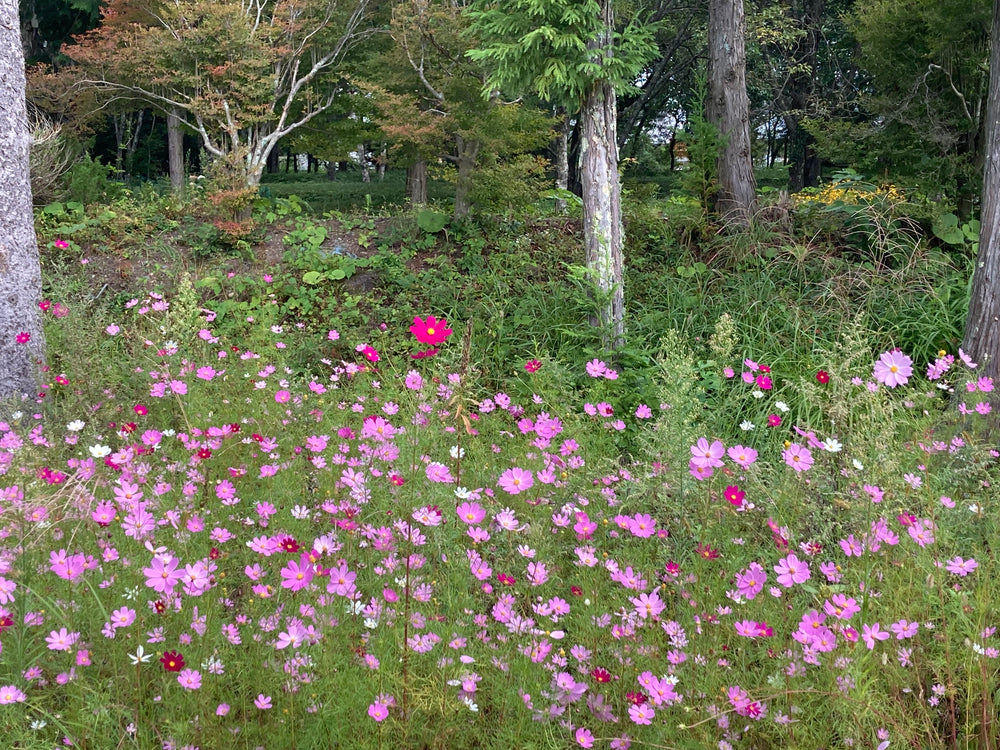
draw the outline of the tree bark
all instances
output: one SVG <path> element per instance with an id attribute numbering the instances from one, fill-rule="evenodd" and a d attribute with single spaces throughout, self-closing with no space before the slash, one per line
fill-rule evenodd
<path id="1" fill-rule="evenodd" d="M 962 348 L 980 363 L 983 375 L 996 379 L 1000 373 L 1000 0 L 994 0 L 991 41 L 990 76 L 987 105 L 986 148 L 979 248 L 974 270 L 970 303 Z"/>
<path id="2" fill-rule="evenodd" d="M 44 357 L 44 338 L 38 304 L 41 298 L 41 273 L 33 220 L 29 162 L 30 139 L 25 102 L 25 73 L 17 0 L 0 0 L 0 155 L 0 204 L 4 207 L 0 214 L 0 399 L 36 395 L 38 366 Z M 0 417 L 7 417 L 6 410 L 2 410 Z"/>
<path id="3" fill-rule="evenodd" d="M 611 82 L 594 81 L 585 94 L 580 113 L 578 126 L 580 133 L 579 167 L 581 179 L 583 207 L 583 226 L 586 266 L 592 273 L 600 294 L 604 297 L 597 318 L 591 322 L 602 327 L 605 347 L 610 350 L 618 349 L 624 344 L 623 228 L 621 212 L 621 187 L 618 172 L 617 136 L 616 132 L 617 112 L 615 90 Z M 601 0 L 601 15 L 606 29 L 613 28 L 611 0 Z M 597 43 L 602 47 L 610 46 L 610 39 L 606 38 Z"/>
<path id="4" fill-rule="evenodd" d="M 481 143 L 477 140 L 467 141 L 461 135 L 455 134 L 457 155 L 456 160 L 457 171 L 456 190 L 454 209 L 454 218 L 459 219 L 469 216 L 471 210 L 471 194 L 473 175 Z"/>
<path id="5" fill-rule="evenodd" d="M 569 181 L 569 133 L 570 127 L 569 114 L 564 106 L 556 107 L 556 115 L 561 118 L 555 141 L 556 167 L 556 176 L 555 185 L 557 190 L 568 191 Z M 558 198 L 555 203 L 556 210 L 563 212 L 566 208 L 566 200 Z"/>
<path id="6" fill-rule="evenodd" d="M 364 183 L 370 183 L 370 172 L 369 153 L 364 143 L 360 143 L 357 150 L 359 159 L 359 164 L 361 169 L 362 181 Z"/>
<path id="7" fill-rule="evenodd" d="M 427 162 L 421 159 L 415 162 L 407 170 L 407 175 L 406 180 L 408 197 L 413 206 L 423 205 L 427 203 Z"/>
<path id="8" fill-rule="evenodd" d="M 173 192 L 177 194 L 183 193 L 185 180 L 184 169 L 183 144 L 183 132 L 179 113 L 176 109 L 167 115 L 168 167 L 170 181 Z"/>
<path id="9" fill-rule="evenodd" d="M 716 195 L 716 209 L 725 222 L 744 226 L 748 226 L 756 204 L 756 188 L 752 162 L 749 117 L 749 100 L 746 87 L 745 20 L 743 0 L 709 0 L 709 98 L 706 115 L 722 136 L 725 143 L 717 159 L 718 189 Z"/>

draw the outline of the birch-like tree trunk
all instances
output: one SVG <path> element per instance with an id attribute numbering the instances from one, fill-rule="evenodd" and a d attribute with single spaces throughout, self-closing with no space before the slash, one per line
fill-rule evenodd
<path id="1" fill-rule="evenodd" d="M 579 163 L 582 190 L 585 263 L 592 273 L 600 294 L 604 297 L 595 323 L 603 329 L 606 349 L 619 349 L 624 343 L 623 232 L 621 209 L 621 187 L 619 178 L 616 128 L 617 111 L 614 85 L 610 81 L 597 80 L 587 89 L 579 115 L 580 142 Z M 611 0 L 602 0 L 602 19 L 606 29 L 613 29 Z M 610 47 L 610 39 L 604 39 L 602 47 Z"/>
<path id="2" fill-rule="evenodd" d="M 0 399 L 36 395 L 38 367 L 44 356 L 44 340 L 40 316 L 41 276 L 37 244 L 33 222 L 29 161 L 30 140 L 25 101 L 25 75 L 22 43 L 20 33 L 18 4 L 16 0 L 0 0 L 0 207 L 0 300 Z M 0 410 L 0 418 L 7 415 Z"/>
<path id="3" fill-rule="evenodd" d="M 180 113 L 175 107 L 167 115 L 168 167 L 171 186 L 174 193 L 179 194 L 184 191 L 185 182 L 183 149 L 183 133 Z"/>
<path id="4" fill-rule="evenodd" d="M 709 0 L 709 95 L 706 116 L 723 137 L 724 143 L 717 160 L 717 180 L 716 209 L 725 222 L 744 226 L 748 225 L 756 204 L 756 187 L 752 164 L 749 113 L 749 100 L 746 87 L 745 20 L 743 0 Z"/>
<path id="5" fill-rule="evenodd" d="M 964 334 L 963 349 L 981 364 L 983 375 L 996 379 L 1000 374 L 1000 0 L 994 0 L 991 40 L 990 75 L 988 92 L 984 176 L 979 247 L 974 270 L 970 304 Z"/>

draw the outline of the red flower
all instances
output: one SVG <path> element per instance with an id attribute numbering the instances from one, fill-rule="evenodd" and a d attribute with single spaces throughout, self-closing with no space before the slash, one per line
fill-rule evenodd
<path id="1" fill-rule="evenodd" d="M 513 577 L 507 574 L 503 573 L 499 573 L 497 576 L 497 580 L 505 585 L 513 585 L 517 582 Z"/>
<path id="2" fill-rule="evenodd" d="M 424 350 L 420 351 L 411 355 L 411 358 L 416 359 L 421 359 L 435 356 L 439 351 L 437 348 L 430 348 L 432 349 Z"/>
<path id="3" fill-rule="evenodd" d="M 575 586 L 571 586 L 571 594 L 575 596 L 580 596 L 583 594 L 583 590 L 579 587 L 574 585 Z"/>
<path id="4" fill-rule="evenodd" d="M 299 549 L 299 545 L 295 539 L 291 537 L 284 537 L 280 543 L 280 547 L 285 551 L 291 553 L 296 553 Z"/>
<path id="5" fill-rule="evenodd" d="M 767 423 L 769 427 L 776 427 L 781 425 L 782 421 L 781 417 L 776 414 L 770 414 L 767 419 Z"/>
<path id="6" fill-rule="evenodd" d="M 136 404 L 134 407 L 134 412 L 140 416 L 144 416 L 148 414 L 148 410 L 146 406 L 142 404 Z"/>
<path id="7" fill-rule="evenodd" d="M 160 661 L 166 671 L 173 672 L 180 672 L 186 665 L 183 657 L 179 652 L 173 651 L 166 651 L 160 659 Z"/>
<path id="8" fill-rule="evenodd" d="M 234 434 L 239 433 L 241 428 L 240 424 L 236 423 L 230 423 L 228 427 L 229 432 Z"/>
<path id="9" fill-rule="evenodd" d="M 201 460 L 206 460 L 211 457 L 212 453 L 210 449 L 205 448 L 201 448 L 197 453 L 198 458 L 203 459 Z"/>
<path id="10" fill-rule="evenodd" d="M 136 423 L 132 422 L 124 423 L 121 428 L 123 432 L 127 433 L 131 433 L 136 431 L 137 427 Z"/>
<path id="11" fill-rule="evenodd" d="M 815 376 L 817 381 L 821 384 L 827 384 L 830 378 L 828 373 L 824 370 L 819 370 Z"/>
<path id="12" fill-rule="evenodd" d="M 166 604 L 162 600 L 158 600 L 154 602 L 153 607 L 156 613 L 163 614 L 166 610 Z"/>
<path id="13" fill-rule="evenodd" d="M 539 360 L 535 359 L 527 361 L 523 368 L 529 373 L 535 373 L 541 368 L 542 364 Z"/>
<path id="14" fill-rule="evenodd" d="M 642 705 L 649 699 L 642 691 L 630 691 L 626 693 L 626 700 L 635 705 Z"/>
<path id="15" fill-rule="evenodd" d="M 599 683 L 607 683 L 611 681 L 612 675 L 605 669 L 600 667 L 596 667 L 591 671 L 591 675 L 594 680 Z"/>
<path id="16" fill-rule="evenodd" d="M 211 560 L 217 560 L 221 556 L 221 552 L 217 547 L 213 547 L 210 549 L 209 558 Z"/>
<path id="17" fill-rule="evenodd" d="M 707 560 L 713 560 L 718 558 L 719 554 L 718 550 L 702 543 L 699 543 L 696 548 L 697 554 Z"/>
<path id="18" fill-rule="evenodd" d="M 423 320 L 418 317 L 414 317 L 414 322 L 409 329 L 411 332 L 420 343 L 436 346 L 444 342 L 454 331 L 448 328 L 445 319 L 438 320 L 432 315 Z"/>
<path id="19" fill-rule="evenodd" d="M 727 501 L 736 507 L 741 507 L 746 492 L 741 490 L 738 486 L 727 486 L 724 495 Z"/>
<path id="20" fill-rule="evenodd" d="M 18 344 L 24 344 L 29 342 L 31 337 L 30 333 L 21 331 L 16 335 L 15 339 Z"/>
<path id="21" fill-rule="evenodd" d="M 38 303 L 39 308 L 44 312 L 46 312 L 50 309 L 51 305 L 51 300 L 44 300 Z"/>

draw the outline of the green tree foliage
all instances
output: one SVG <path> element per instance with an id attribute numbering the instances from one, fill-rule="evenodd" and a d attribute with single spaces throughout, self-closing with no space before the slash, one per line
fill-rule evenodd
<path id="1" fill-rule="evenodd" d="M 370 0 L 175 0 L 112 0 L 105 9 L 102 26 L 84 35 L 65 51 L 89 73 L 88 83 L 121 97 L 142 100 L 166 113 L 179 112 L 186 126 L 199 135 L 205 150 L 231 171 L 234 184 L 256 187 L 270 152 L 279 140 L 331 107 L 339 91 L 329 80 L 350 50 L 370 36 Z"/>
<path id="2" fill-rule="evenodd" d="M 476 41 L 462 4 L 441 0 L 405 0 L 394 7 L 390 29 L 395 44 L 382 59 L 383 94 L 377 98 L 382 115 L 382 127 L 388 138 L 397 145 L 396 154 L 405 162 L 441 158 L 449 165 L 444 175 L 456 183 L 455 214 L 461 217 L 469 212 L 478 170 L 483 166 L 539 148 L 551 138 L 552 121 L 544 112 L 521 102 L 507 102 L 498 96 L 482 97 L 486 75 L 483 66 L 465 54 Z"/>
<path id="3" fill-rule="evenodd" d="M 866 147 L 858 156 L 867 158 L 874 172 L 918 176 L 957 196 L 966 213 L 978 188 L 983 162 L 986 94 L 988 87 L 988 45 L 990 22 L 990 0 L 873 0 L 858 4 L 848 24 L 860 45 L 862 67 L 871 75 L 871 84 L 862 104 L 873 115 L 855 127 L 841 128 L 842 137 L 827 141 L 826 148 L 833 151 L 845 138 Z"/>

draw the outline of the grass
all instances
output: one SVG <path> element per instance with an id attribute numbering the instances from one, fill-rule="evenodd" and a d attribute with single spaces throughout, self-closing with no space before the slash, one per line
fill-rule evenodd
<path id="1" fill-rule="evenodd" d="M 598 333 L 581 324 L 590 309 L 573 222 L 551 216 L 470 223 L 429 234 L 408 214 L 308 216 L 291 200 L 260 205 L 255 240 L 284 259 L 262 267 L 244 248 L 206 244 L 193 254 L 169 229 L 202 209 L 139 201 L 88 211 L 94 222 L 38 220 L 43 245 L 71 230 L 69 250 L 44 254 L 46 294 L 70 315 L 45 317 L 52 369 L 42 403 L 19 404 L 0 424 L 0 719 L 10 747 L 473 748 L 528 747 L 993 747 L 996 641 L 994 536 L 998 453 L 984 424 L 992 386 L 963 364 L 950 340 L 960 323 L 963 262 L 898 235 L 890 255 L 867 241 L 786 234 L 763 226 L 750 238 L 663 228 L 677 202 L 630 206 L 629 341 L 613 360 L 600 354 Z M 326 235 L 357 238 L 361 265 L 301 248 Z M 134 273 L 113 275 L 124 259 L 99 248 L 140 246 L 146 226 L 163 227 L 164 257 L 146 247 L 128 257 Z M 413 322 L 432 314 L 449 322 L 432 336 Z M 930 291 L 952 295 L 934 305 Z"/>

